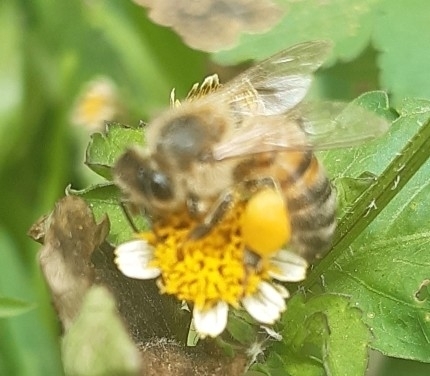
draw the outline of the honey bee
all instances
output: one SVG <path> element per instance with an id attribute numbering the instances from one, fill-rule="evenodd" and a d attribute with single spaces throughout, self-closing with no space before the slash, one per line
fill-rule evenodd
<path id="1" fill-rule="evenodd" d="M 191 232 L 191 237 L 205 236 L 234 202 L 235 191 L 255 192 L 255 187 L 270 185 L 280 192 L 288 217 L 288 227 L 292 229 L 288 247 L 308 260 L 321 257 L 330 245 L 335 228 L 336 194 L 323 168 L 312 151 L 351 146 L 373 138 L 385 132 L 388 126 L 386 121 L 358 106 L 329 102 L 312 103 L 304 100 L 312 82 L 312 75 L 324 62 L 331 50 L 331 43 L 324 41 L 312 41 L 296 45 L 269 58 L 246 71 L 225 85 L 219 85 L 214 76 L 208 80 L 182 103 L 167 110 L 150 122 L 146 129 L 147 146 L 129 148 L 119 159 L 114 168 L 115 181 L 129 197 L 132 202 L 142 208 L 155 220 L 185 210 L 202 224 Z M 264 222 L 264 212 L 260 218 Z"/>

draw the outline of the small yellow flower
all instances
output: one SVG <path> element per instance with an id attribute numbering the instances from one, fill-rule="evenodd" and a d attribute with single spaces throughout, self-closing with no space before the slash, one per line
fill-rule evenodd
<path id="1" fill-rule="evenodd" d="M 273 279 L 284 281 L 299 281 L 304 279 L 308 265 L 303 258 L 285 249 L 281 249 L 267 257 L 263 257 L 257 262 L 248 262 L 251 258 L 243 239 L 241 226 L 244 213 L 244 205 L 239 204 L 226 213 L 225 217 L 214 227 L 208 235 L 196 240 L 189 239 L 190 232 L 198 223 L 184 215 L 173 216 L 155 224 L 151 232 L 138 235 L 138 239 L 119 245 L 115 251 L 117 264 L 122 273 L 129 277 L 143 279 L 158 278 L 158 284 L 162 293 L 173 295 L 179 299 L 192 303 L 194 324 L 197 331 L 202 337 L 207 336 L 216 337 L 226 328 L 229 307 L 244 307 L 254 319 L 263 324 L 273 324 L 286 308 L 285 300 L 289 295 L 287 290 L 279 284 L 274 283 Z"/>

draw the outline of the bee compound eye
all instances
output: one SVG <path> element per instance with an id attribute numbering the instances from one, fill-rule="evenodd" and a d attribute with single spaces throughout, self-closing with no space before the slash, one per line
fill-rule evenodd
<path id="1" fill-rule="evenodd" d="M 165 174 L 158 172 L 154 172 L 151 183 L 151 190 L 155 198 L 162 200 L 167 200 L 172 198 L 173 194 L 172 189 L 172 185 L 170 180 Z"/>
<path id="2" fill-rule="evenodd" d="M 173 190 L 171 181 L 166 174 L 162 172 L 153 170 L 151 169 L 141 168 L 138 173 L 137 179 L 140 186 L 144 194 L 148 197 L 152 197 L 159 200 L 165 201 L 171 199 L 173 196 Z"/>

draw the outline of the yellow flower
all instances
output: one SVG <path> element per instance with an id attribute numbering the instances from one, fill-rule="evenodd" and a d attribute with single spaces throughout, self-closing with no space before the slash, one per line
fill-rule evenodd
<path id="1" fill-rule="evenodd" d="M 138 239 L 119 245 L 115 251 L 117 265 L 124 275 L 132 278 L 145 279 L 158 278 L 158 284 L 161 292 L 175 296 L 179 299 L 192 303 L 194 324 L 197 331 L 202 337 L 207 336 L 216 337 L 226 328 L 229 307 L 246 309 L 255 320 L 263 324 L 273 324 L 286 308 L 285 300 L 289 295 L 288 291 L 282 286 L 272 280 L 296 282 L 304 279 L 308 265 L 303 258 L 286 249 L 281 249 L 267 257 L 258 257 L 247 250 L 242 234 L 241 226 L 244 213 L 244 204 L 238 204 L 226 213 L 223 219 L 205 236 L 196 240 L 191 240 L 188 235 L 198 224 L 184 214 L 170 217 L 155 224 L 151 232 L 138 234 Z"/>

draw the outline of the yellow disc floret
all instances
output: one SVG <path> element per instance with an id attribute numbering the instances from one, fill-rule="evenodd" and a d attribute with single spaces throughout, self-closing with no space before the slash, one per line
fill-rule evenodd
<path id="1" fill-rule="evenodd" d="M 267 188 L 258 192 L 252 196 L 246 205 L 242 218 L 241 232 L 245 245 L 262 257 L 269 256 L 278 250 L 290 240 L 291 232 L 291 226 L 287 208 L 280 192 L 274 189 Z"/>
<path id="2" fill-rule="evenodd" d="M 174 295 L 179 299 L 193 302 L 197 307 L 204 309 L 212 307 L 219 301 L 223 301 L 234 307 L 238 307 L 242 298 L 254 293 L 262 280 L 268 278 L 268 266 L 264 263 L 257 268 L 245 263 L 245 245 L 242 238 L 240 226 L 244 205 L 240 203 L 227 212 L 222 220 L 205 236 L 200 239 L 194 240 L 189 238 L 190 232 L 198 224 L 184 214 L 171 217 L 155 224 L 152 230 L 156 238 L 148 241 L 155 247 L 154 259 L 151 265 L 158 268 L 162 271 L 159 281 L 160 290 L 164 293 Z M 150 238 L 146 232 L 141 236 L 148 240 Z"/>

